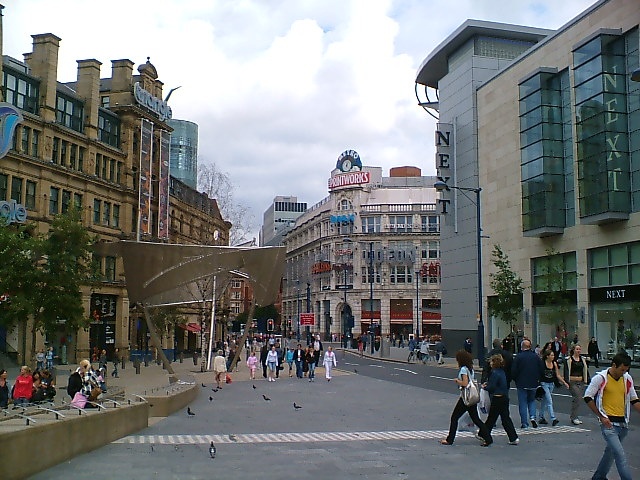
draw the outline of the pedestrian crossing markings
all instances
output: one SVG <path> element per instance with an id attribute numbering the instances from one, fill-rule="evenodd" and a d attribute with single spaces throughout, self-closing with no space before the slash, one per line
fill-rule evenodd
<path id="1" fill-rule="evenodd" d="M 439 430 L 370 432 L 319 432 L 289 433 L 265 433 L 222 435 L 218 434 L 210 435 L 189 435 L 185 434 L 165 435 L 130 435 L 112 442 L 118 444 L 166 444 L 170 445 L 185 444 L 210 444 L 213 440 L 214 444 L 237 443 L 290 443 L 337 442 L 403 440 L 436 439 L 444 438 L 449 432 L 445 430 Z M 555 427 L 545 427 L 518 431 L 519 435 L 542 435 L 565 433 L 581 433 L 588 432 L 587 429 L 571 426 L 559 426 Z M 456 435 L 460 438 L 474 437 L 473 432 L 460 432 Z M 492 434 L 498 436 L 504 436 L 507 434 L 501 429 L 495 429 Z"/>

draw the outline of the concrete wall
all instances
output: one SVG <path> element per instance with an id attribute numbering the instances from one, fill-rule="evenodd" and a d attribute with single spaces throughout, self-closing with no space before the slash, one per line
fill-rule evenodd
<path id="1" fill-rule="evenodd" d="M 65 418 L 44 424 L 44 418 L 52 418 L 52 414 L 42 415 L 43 422 L 20 429 L 0 433 L 0 450 L 3 460 L 0 464 L 0 476 L 3 480 L 22 479 L 81 454 L 86 453 L 148 426 L 149 403 L 139 403 L 81 415 L 73 411 L 64 412 Z"/>

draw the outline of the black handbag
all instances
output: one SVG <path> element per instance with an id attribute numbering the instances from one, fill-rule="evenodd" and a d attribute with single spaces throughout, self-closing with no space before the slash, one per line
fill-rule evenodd
<path id="1" fill-rule="evenodd" d="M 542 400 L 545 396 L 545 391 L 543 387 L 542 386 L 538 386 L 535 393 L 535 399 L 538 400 Z"/>

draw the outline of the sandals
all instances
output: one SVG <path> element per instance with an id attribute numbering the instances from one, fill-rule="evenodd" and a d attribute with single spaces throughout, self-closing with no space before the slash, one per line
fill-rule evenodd
<path id="1" fill-rule="evenodd" d="M 454 444 L 449 442 L 445 439 L 441 440 L 440 443 L 441 445 L 445 445 L 449 446 Z"/>

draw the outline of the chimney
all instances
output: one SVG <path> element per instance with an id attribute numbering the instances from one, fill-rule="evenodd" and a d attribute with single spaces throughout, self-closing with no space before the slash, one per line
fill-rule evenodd
<path id="1" fill-rule="evenodd" d="M 43 120 L 53 122 L 55 120 L 57 82 L 57 74 L 59 43 L 61 39 L 51 33 L 32 35 L 33 41 L 33 53 L 24 55 L 33 76 L 40 79 L 40 110 Z"/>
<path id="2" fill-rule="evenodd" d="M 134 103 L 133 94 L 133 68 L 134 64 L 131 60 L 125 59 L 118 60 L 112 60 L 112 72 L 110 96 L 110 102 L 111 108 L 117 104 L 122 105 L 130 105 Z"/>
<path id="3" fill-rule="evenodd" d="M 84 115 L 85 113 L 85 133 L 89 138 L 93 139 L 97 138 L 98 130 L 98 109 L 100 105 L 100 70 L 101 62 L 95 59 L 77 60 L 78 66 L 77 76 L 76 93 L 85 101 Z"/>

